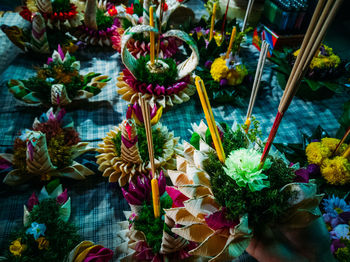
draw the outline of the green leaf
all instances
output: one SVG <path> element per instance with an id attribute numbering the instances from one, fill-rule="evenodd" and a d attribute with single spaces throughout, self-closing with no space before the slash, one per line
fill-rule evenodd
<path id="1" fill-rule="evenodd" d="M 191 137 L 190 142 L 191 145 L 194 146 L 198 151 L 199 149 L 200 139 L 200 135 L 198 133 L 194 132 Z"/>
<path id="2" fill-rule="evenodd" d="M 326 82 L 319 82 L 321 83 L 329 89 L 334 92 L 336 92 L 342 88 L 339 87 L 341 87 L 338 83 L 332 82 L 328 82 L 324 81 Z"/>
<path id="3" fill-rule="evenodd" d="M 316 91 L 323 85 L 319 85 L 321 84 L 317 81 L 312 80 L 310 79 L 304 78 L 303 80 L 306 82 L 312 91 Z"/>

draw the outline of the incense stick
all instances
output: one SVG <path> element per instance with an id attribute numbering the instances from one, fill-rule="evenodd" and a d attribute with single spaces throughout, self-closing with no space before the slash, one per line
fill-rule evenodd
<path id="1" fill-rule="evenodd" d="M 349 126 L 346 131 L 343 137 L 338 144 L 332 154 L 333 155 L 335 155 L 340 147 L 344 142 L 350 133 L 350 126 Z"/>
<path id="2" fill-rule="evenodd" d="M 150 117 L 149 105 L 145 98 L 142 97 L 140 98 L 141 102 L 141 108 L 144 122 L 147 140 L 148 149 L 149 153 L 149 157 L 151 165 L 152 175 L 153 177 L 151 181 L 153 207 L 155 219 L 156 218 L 160 217 L 160 208 L 159 189 L 156 171 L 155 170 L 153 145 L 152 132 Z"/>
<path id="3" fill-rule="evenodd" d="M 299 87 L 301 80 L 305 73 L 326 32 L 335 15 L 341 4 L 342 0 L 328 0 L 325 5 L 325 0 L 320 0 L 316 8 L 306 34 L 290 76 L 287 82 L 284 93 L 281 99 L 277 114 L 262 155 L 260 164 L 260 168 L 262 167 L 265 161 L 271 147 L 281 121 Z"/>
<path id="4" fill-rule="evenodd" d="M 201 78 L 197 76 L 195 82 L 202 106 L 208 125 L 214 144 L 219 160 L 223 163 L 225 162 L 225 155 L 220 137 L 215 121 L 211 107 L 209 101 L 205 87 L 203 82 Z"/>
<path id="5" fill-rule="evenodd" d="M 224 40 L 225 32 L 225 25 L 227 17 L 228 10 L 229 6 L 230 0 L 228 0 L 227 3 L 226 9 L 224 17 L 222 26 L 221 30 L 221 34 L 223 37 Z"/>
<path id="6" fill-rule="evenodd" d="M 246 11 L 244 21 L 242 26 L 242 30 L 241 30 L 243 33 L 246 27 L 247 22 L 251 12 L 254 1 L 255 0 L 249 0 Z"/>
<path id="7" fill-rule="evenodd" d="M 266 59 L 267 54 L 269 46 L 269 44 L 264 40 L 261 45 L 261 49 L 259 58 L 256 72 L 254 80 L 250 99 L 247 112 L 246 119 L 248 122 L 250 118 L 252 113 L 252 112 L 256 99 L 261 80 L 262 74 L 262 73 Z M 249 125 L 248 124 L 247 130 L 249 129 Z"/>

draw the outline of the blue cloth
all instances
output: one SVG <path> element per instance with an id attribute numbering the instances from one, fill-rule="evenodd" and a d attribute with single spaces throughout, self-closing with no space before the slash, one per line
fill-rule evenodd
<path id="1" fill-rule="evenodd" d="M 125 219 L 122 211 L 129 208 L 119 189 L 112 190 L 106 180 L 98 173 L 82 181 L 62 180 L 63 185 L 68 188 L 68 193 L 72 200 L 72 220 L 80 228 L 79 232 L 84 239 L 93 241 L 106 247 L 113 249 L 119 244 L 116 235 L 116 223 Z M 83 141 L 91 142 L 92 146 L 96 146 L 112 127 L 119 124 L 125 117 L 127 104 L 117 93 L 116 83 L 118 74 L 122 67 L 119 53 L 110 53 L 93 53 L 87 54 L 87 59 L 81 61 L 81 73 L 95 72 L 107 75 L 112 79 L 99 95 L 92 98 L 87 102 L 78 103 L 73 110 L 68 111 L 74 120 L 75 126 Z M 0 59 L 0 68 L 5 68 L 0 77 L 0 152 L 4 152 L 11 147 L 16 136 L 21 129 L 30 128 L 35 117 L 39 117 L 47 108 L 27 105 L 15 99 L 8 91 L 6 83 L 9 79 L 26 79 L 35 74 L 34 66 L 43 64 L 39 61 L 35 61 L 20 53 L 14 61 Z M 325 100 L 310 102 L 295 97 L 281 124 L 275 142 L 300 142 L 300 131 L 309 134 L 320 124 L 330 135 L 334 135 L 339 126 L 337 120 L 342 112 L 342 106 L 349 98 L 348 94 L 336 95 Z M 33 182 L 22 186 L 11 188 L 3 184 L 0 185 L 0 250 L 7 250 L 10 233 L 22 223 L 23 213 L 23 207 L 34 190 L 38 192 L 43 185 Z M 278 86 L 275 75 L 271 73 L 270 65 L 267 61 L 262 79 L 268 84 L 259 92 L 253 114 L 261 122 L 262 137 L 266 139 L 272 126 L 283 90 Z M 195 95 L 189 102 L 174 107 L 164 114 L 161 121 L 178 136 L 188 141 L 190 136 L 191 123 L 198 123 L 205 117 Z M 244 106 L 222 105 L 218 106 L 212 105 L 215 118 L 218 122 L 225 121 L 229 124 L 244 123 L 249 97 L 240 100 Z M 250 65 L 255 69 L 258 58 L 258 53 L 253 46 L 247 46 L 241 50 L 246 56 Z M 86 162 L 89 168 L 96 170 L 96 166 L 91 162 Z M 7 24 L 6 17 L 0 18 L 0 24 Z M 9 43 L 6 48 L 10 49 L 14 47 Z M 90 154 L 89 161 L 94 159 Z"/>

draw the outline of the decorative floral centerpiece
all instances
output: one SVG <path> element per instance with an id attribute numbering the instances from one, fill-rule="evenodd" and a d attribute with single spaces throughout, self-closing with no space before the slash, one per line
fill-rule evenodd
<path id="1" fill-rule="evenodd" d="M 119 36 L 118 27 L 120 27 L 120 22 L 116 17 L 117 11 L 113 5 L 109 4 L 105 1 L 100 0 L 97 5 L 96 0 L 86 0 L 86 6 L 84 16 L 84 24 L 80 26 L 74 34 L 81 41 L 88 45 L 104 47 L 112 47 L 112 38 Z M 115 9 L 115 12 L 111 11 Z"/>
<path id="2" fill-rule="evenodd" d="M 15 238 L 10 240 L 10 244 L 6 254 L 6 261 L 63 261 L 67 262 L 82 261 L 91 261 L 91 259 L 97 259 L 104 262 L 111 260 L 114 252 L 99 245 L 95 245 L 89 241 L 84 241 L 79 244 L 80 240 L 80 236 L 78 235 L 76 226 L 68 222 L 71 214 L 71 200 L 67 193 L 67 188 L 63 191 L 61 185 L 58 180 L 54 180 L 41 190 L 39 196 L 33 193 L 24 207 L 24 216 L 23 220 L 24 224 L 23 228 L 19 230 Z M 78 256 L 80 260 L 75 260 Z"/>
<path id="3" fill-rule="evenodd" d="M 68 52 L 64 54 L 59 45 L 58 52 L 54 51 L 52 58 L 49 58 L 47 64 L 37 69 L 37 76 L 24 80 L 17 80 L 11 79 L 8 83 L 9 91 L 18 99 L 26 103 L 35 104 L 39 104 L 59 106 L 64 106 L 70 104 L 73 100 L 86 99 L 98 94 L 110 79 L 106 76 L 91 72 L 84 76 L 79 74 L 80 66 L 80 62 L 76 60 L 74 56 L 70 56 Z"/>
<path id="4" fill-rule="evenodd" d="M 15 139 L 14 146 L 14 154 L 0 154 L 0 158 L 7 163 L 7 167 L 12 167 L 3 182 L 10 185 L 16 185 L 39 176 L 43 180 L 50 180 L 52 176 L 66 177 L 80 180 L 84 179 L 88 176 L 95 173 L 83 165 L 73 160 L 88 151 L 94 150 L 88 146 L 88 143 L 80 142 L 80 136 L 73 127 L 73 120 L 66 116 L 63 109 L 54 114 L 51 108 L 47 113 L 42 115 L 39 119 L 35 119 L 32 130 L 28 129 L 21 131 L 21 135 Z"/>
<path id="5" fill-rule="evenodd" d="M 47 0 L 26 0 L 26 6 L 23 6 L 20 14 L 25 20 L 31 21 L 31 16 L 34 14 L 39 12 L 42 16 L 44 18 L 45 22 L 50 29 L 56 29 L 61 30 L 64 28 L 68 29 L 77 27 L 77 26 L 81 25 L 81 18 L 80 12 L 83 10 L 78 10 L 79 5 L 78 1 L 74 1 L 66 0 L 53 0 L 55 1 Z"/>
<path id="6" fill-rule="evenodd" d="M 165 59 L 158 58 L 153 65 L 150 60 L 150 56 L 142 57 L 137 59 L 128 51 L 127 44 L 134 35 L 147 32 L 154 32 L 155 29 L 150 26 L 140 25 L 127 29 L 123 37 L 121 54 L 123 63 L 127 67 L 119 74 L 117 86 L 119 92 L 123 99 L 133 104 L 138 101 L 140 97 L 144 97 L 145 99 L 149 100 L 152 105 L 162 106 L 164 108 L 170 107 L 175 104 L 179 104 L 189 100 L 191 95 L 195 94 L 195 86 L 190 83 L 190 75 L 197 65 L 199 60 L 197 48 L 191 37 L 182 31 L 178 30 L 170 30 L 163 34 L 164 37 L 174 37 L 179 39 L 188 44 L 192 52 L 186 60 L 180 63 L 171 58 Z"/>
<path id="7" fill-rule="evenodd" d="M 138 177 L 137 183 L 130 182 L 128 189 L 122 188 L 124 196 L 131 208 L 131 212 L 123 211 L 128 220 L 119 223 L 120 229 L 118 235 L 124 242 L 117 247 L 117 251 L 121 254 L 127 255 L 120 260 L 127 261 L 128 259 L 134 261 L 172 261 L 185 259 L 189 257 L 188 251 L 196 246 L 196 245 L 171 232 L 171 229 L 175 227 L 175 223 L 165 215 L 165 210 L 172 207 L 174 203 L 167 192 L 169 188 L 166 185 L 165 177 L 162 170 L 158 180 L 161 211 L 160 217 L 155 219 L 152 204 L 151 180 L 145 175 Z"/>
<path id="8" fill-rule="evenodd" d="M 320 48 L 313 58 L 304 78 L 303 79 L 297 95 L 303 98 L 310 99 L 322 99 L 328 97 L 335 92 L 339 93 L 344 91 L 346 88 L 345 84 L 349 74 L 345 67 L 345 62 L 341 60 L 339 56 L 334 53 L 332 48 L 322 44 Z M 282 88 L 285 86 L 286 80 L 290 73 L 293 65 L 300 50 L 293 51 L 289 49 L 286 49 L 282 52 L 274 51 L 274 56 L 269 59 L 277 65 L 273 68 L 277 71 L 278 80 Z"/>
<path id="9" fill-rule="evenodd" d="M 108 11 L 112 13 L 117 13 L 117 16 L 120 21 L 120 25 L 118 28 L 119 35 L 112 37 L 113 43 L 113 48 L 120 52 L 121 52 L 121 39 L 126 29 L 138 25 L 149 25 L 149 16 L 148 12 L 151 1 L 147 0 L 140 4 L 140 1 L 136 0 L 128 7 L 119 6 Z M 173 0 L 167 0 L 164 4 L 161 11 L 159 2 L 157 5 L 157 10 L 155 15 L 159 18 L 162 17 L 162 31 L 166 31 L 166 28 L 178 28 L 178 26 L 174 25 L 179 19 L 183 23 L 194 18 L 194 14 L 192 10 L 182 5 L 179 1 Z M 141 34 L 136 36 L 128 42 L 127 47 L 130 52 L 134 57 L 139 58 L 150 53 L 150 44 L 147 35 Z M 179 52 L 179 46 L 183 43 L 176 38 L 170 37 L 165 38 L 161 34 L 159 45 L 159 57 L 164 58 L 168 58 Z"/>
<path id="10" fill-rule="evenodd" d="M 213 32 L 213 39 L 209 42 L 209 29 L 204 29 L 208 26 L 207 21 L 201 20 L 198 27 L 197 27 L 192 31 L 192 35 L 197 43 L 200 56 L 200 62 L 195 72 L 206 84 L 208 95 L 210 99 L 220 103 L 232 102 L 237 95 L 245 95 L 249 94 L 247 87 L 248 81 L 247 77 L 249 73 L 247 68 L 244 64 L 241 57 L 238 55 L 238 51 L 246 33 L 252 29 L 249 28 L 243 32 L 235 33 L 233 43 L 229 54 L 227 54 L 228 44 L 230 41 L 230 32 L 234 26 L 239 30 L 239 27 L 235 19 L 225 25 L 224 30 L 224 37 L 219 31 L 223 22 L 220 19 L 214 26 L 217 30 Z M 207 50 L 211 50 L 211 52 L 207 52 Z"/>
<path id="11" fill-rule="evenodd" d="M 101 154 L 97 156 L 97 162 L 99 165 L 99 170 L 103 172 L 103 176 L 109 178 L 109 182 L 118 182 L 120 186 L 124 186 L 132 181 L 136 182 L 140 174 L 147 174 L 151 168 L 149 158 L 147 146 L 146 132 L 143 124 L 143 120 L 140 106 L 136 103 L 129 106 L 127 114 L 127 119 L 122 122 L 118 127 L 114 127 L 105 137 L 97 150 Z M 158 170 L 175 169 L 175 161 L 174 157 L 178 142 L 178 138 L 175 138 L 173 133 L 168 131 L 167 127 L 157 123 L 161 115 L 162 109 L 154 106 L 151 111 L 151 119 L 154 149 L 155 165 Z"/>
<path id="12" fill-rule="evenodd" d="M 350 231 L 349 227 L 350 217 L 350 207 L 349 203 L 345 201 L 345 199 L 333 196 L 329 196 L 328 198 L 323 200 L 323 217 L 326 223 L 328 229 L 330 233 L 330 237 L 332 242 L 331 246 L 331 250 L 337 260 L 338 261 L 343 262 L 348 261 L 350 254 Z"/>
<path id="13" fill-rule="evenodd" d="M 232 130 L 223 124 L 219 127 L 224 150 L 227 157 L 224 165 L 219 161 L 208 135 L 208 129 L 203 122 L 198 126 L 193 126 L 194 131 L 191 141 L 192 145 L 185 141 L 183 154 L 177 156 L 177 171 L 167 171 L 174 185 L 173 190 L 177 192 L 178 207 L 165 210 L 167 216 L 174 220 L 178 226 L 172 229 L 172 232 L 190 241 L 196 242 L 199 246 L 189 252 L 190 254 L 212 258 L 208 261 L 217 261 L 230 260 L 240 255 L 248 246 L 252 237 L 264 233 L 266 228 L 282 226 L 293 229 L 305 227 L 321 214 L 317 208 L 322 196 L 316 194 L 316 184 L 295 182 L 296 176 L 293 168 L 289 168 L 282 158 L 270 155 L 260 169 L 261 152 L 259 146 L 250 144 L 249 137 L 253 138 L 256 128 L 246 137 L 242 129 Z"/>
<path id="14" fill-rule="evenodd" d="M 14 26 L 1 25 L 1 29 L 14 44 L 25 52 L 34 57 L 38 59 L 37 54 L 43 55 L 49 55 L 52 51 L 56 49 L 58 45 L 62 46 L 63 51 L 73 53 L 78 49 L 78 45 L 76 45 L 76 39 L 67 33 L 63 31 L 55 29 L 51 29 L 46 25 L 45 20 L 42 15 L 38 11 L 29 16 L 28 18 L 31 23 L 29 27 L 21 28 Z"/>

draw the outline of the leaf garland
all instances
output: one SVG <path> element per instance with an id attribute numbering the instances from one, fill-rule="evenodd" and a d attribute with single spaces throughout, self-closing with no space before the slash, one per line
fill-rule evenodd
<path id="1" fill-rule="evenodd" d="M 98 30 L 105 30 L 113 25 L 113 21 L 114 19 L 110 16 L 108 16 L 106 15 L 104 10 L 97 8 L 96 13 L 96 19 Z"/>

